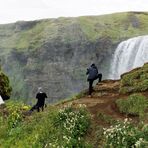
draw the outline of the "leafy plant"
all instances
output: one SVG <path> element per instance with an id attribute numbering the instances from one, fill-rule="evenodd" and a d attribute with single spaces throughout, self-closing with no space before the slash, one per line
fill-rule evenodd
<path id="1" fill-rule="evenodd" d="M 85 143 L 82 137 L 85 135 L 90 124 L 90 118 L 88 114 L 84 108 L 81 108 L 77 110 L 71 107 L 70 107 L 60 110 L 60 111 L 58 115 L 54 121 L 55 121 L 57 128 L 63 129 L 63 133 L 61 138 L 64 147 L 82 147 L 86 144 Z"/>

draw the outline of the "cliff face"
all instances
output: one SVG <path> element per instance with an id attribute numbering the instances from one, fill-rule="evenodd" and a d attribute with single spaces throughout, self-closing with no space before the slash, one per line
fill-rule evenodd
<path id="1" fill-rule="evenodd" d="M 19 98 L 30 98 L 34 97 L 38 86 L 42 86 L 45 90 L 51 100 L 50 101 L 64 98 L 78 92 L 87 86 L 86 77 L 86 68 L 93 62 L 95 62 L 99 69 L 99 71 L 103 73 L 104 78 L 106 78 L 108 74 L 110 60 L 115 49 L 119 42 L 131 37 L 148 34 L 148 13 L 128 12 L 130 13 L 123 13 L 100 16 L 92 16 L 73 18 L 63 18 L 26 22 L 18 22 L 14 24 L 0 25 L 0 48 L 1 52 L 0 55 L 1 63 L 4 69 L 10 77 L 14 97 Z"/>

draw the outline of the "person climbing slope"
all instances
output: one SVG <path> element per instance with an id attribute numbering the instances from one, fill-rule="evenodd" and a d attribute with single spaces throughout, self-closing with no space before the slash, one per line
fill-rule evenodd
<path id="1" fill-rule="evenodd" d="M 98 73 L 98 69 L 94 63 L 92 64 L 91 65 L 87 70 L 86 74 L 88 75 L 87 81 L 89 82 L 89 96 L 90 98 L 93 90 L 93 84 L 94 80 L 99 79 L 98 82 L 101 82 L 102 78 L 102 74 L 100 73 Z"/>

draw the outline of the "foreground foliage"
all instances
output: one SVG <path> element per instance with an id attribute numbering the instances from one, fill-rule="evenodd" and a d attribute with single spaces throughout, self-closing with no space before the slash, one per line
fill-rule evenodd
<path id="1" fill-rule="evenodd" d="M 46 112 L 34 113 L 31 114 L 31 116 L 25 116 L 26 112 L 29 108 L 30 107 L 23 104 L 14 105 L 14 104 L 10 102 L 11 103 L 5 104 L 8 106 L 4 109 L 7 110 L 7 114 L 5 111 L 0 117 L 0 147 L 4 148 L 6 147 L 17 148 L 15 147 L 28 148 L 32 147 L 39 148 L 43 147 L 58 148 L 56 147 L 62 148 L 69 147 L 67 148 L 78 147 L 82 147 L 89 146 L 84 140 L 84 136 L 89 128 L 90 118 L 85 108 L 82 107 L 75 109 L 70 106 L 60 110 L 56 108 L 51 106 L 46 109 Z"/>
<path id="2" fill-rule="evenodd" d="M 105 147 L 114 148 L 144 148 L 148 147 L 148 124 L 144 125 L 140 126 L 142 127 L 137 127 L 132 124 L 128 119 L 125 119 L 124 122 L 119 122 L 114 125 L 109 127 L 110 128 L 104 128 L 105 143 Z"/>
<path id="3" fill-rule="evenodd" d="M 120 112 L 124 113 L 129 114 L 141 116 L 145 115 L 144 114 L 146 109 L 148 109 L 148 100 L 143 95 L 137 94 L 132 94 L 134 95 L 130 95 L 127 99 L 119 99 L 116 101 L 117 105 L 119 108 Z"/>

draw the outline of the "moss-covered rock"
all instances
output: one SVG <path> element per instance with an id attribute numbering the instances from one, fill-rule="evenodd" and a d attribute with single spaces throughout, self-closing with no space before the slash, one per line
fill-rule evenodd
<path id="1" fill-rule="evenodd" d="M 12 88 L 9 83 L 9 79 L 2 71 L 0 67 L 0 94 L 4 100 L 9 99 L 11 94 Z"/>

